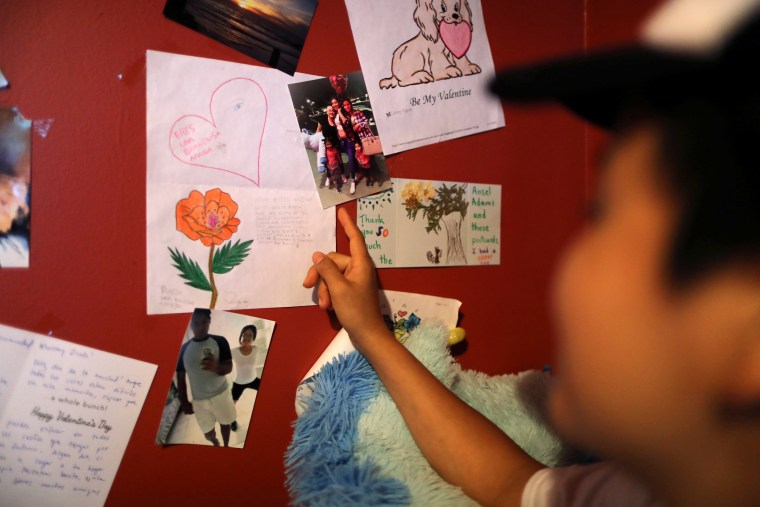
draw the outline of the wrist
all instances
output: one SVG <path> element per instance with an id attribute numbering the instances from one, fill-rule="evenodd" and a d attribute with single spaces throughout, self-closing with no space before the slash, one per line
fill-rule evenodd
<path id="1" fill-rule="evenodd" d="M 375 320 L 377 321 L 367 323 L 360 328 L 348 331 L 349 336 L 356 347 L 363 353 L 377 344 L 384 346 L 389 342 L 395 341 L 395 338 L 382 319 Z"/>

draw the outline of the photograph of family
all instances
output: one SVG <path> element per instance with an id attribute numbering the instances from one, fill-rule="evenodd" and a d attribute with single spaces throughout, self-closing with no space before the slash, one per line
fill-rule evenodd
<path id="1" fill-rule="evenodd" d="M 245 443 L 275 323 L 271 321 L 224 311 L 195 308 L 181 345 L 174 376 L 166 401 L 156 440 L 156 444 L 192 444 L 243 448 Z"/>
<path id="2" fill-rule="evenodd" d="M 389 189 L 392 185 L 386 164 L 363 77 L 361 71 L 344 75 L 337 75 L 288 85 L 310 163 L 316 186 L 323 208 L 327 208 L 354 199 Z"/>

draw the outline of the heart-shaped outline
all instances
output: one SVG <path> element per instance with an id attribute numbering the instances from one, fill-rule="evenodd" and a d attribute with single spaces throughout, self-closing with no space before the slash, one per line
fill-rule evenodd
<path id="1" fill-rule="evenodd" d="M 261 169 L 260 164 L 262 144 L 268 116 L 268 102 L 266 94 L 260 84 L 252 78 L 232 78 L 222 83 L 214 89 L 209 100 L 209 112 L 210 120 L 201 116 L 192 114 L 184 115 L 177 119 L 172 125 L 169 132 L 169 145 L 170 151 L 175 158 L 182 163 L 193 166 L 206 168 L 230 173 L 245 179 L 260 187 L 260 181 Z M 261 136 L 259 140 L 257 159 L 257 171 L 256 180 L 250 178 L 237 172 L 219 167 L 193 163 L 183 160 L 176 154 L 172 145 L 172 134 L 176 125 L 186 118 L 196 118 L 210 124 L 216 129 L 217 127 L 213 112 L 213 105 L 214 97 L 220 89 L 229 83 L 238 80 L 242 80 L 249 81 L 257 86 L 261 92 L 264 101 L 265 109 L 264 120 L 261 131 Z"/>
<path id="2" fill-rule="evenodd" d="M 402 317 L 406 316 L 408 312 L 406 311 L 399 310 L 398 312 L 398 316 L 401 317 Z"/>
<path id="3" fill-rule="evenodd" d="M 442 21 L 439 26 L 439 34 L 443 43 L 456 58 L 462 58 L 469 50 L 472 40 L 471 27 L 467 21 L 461 21 L 457 23 L 449 23 Z M 458 33 L 460 25 L 465 25 L 464 29 L 465 29 L 468 39 L 463 51 L 458 54 L 456 50 L 461 48 L 452 48 L 450 44 L 455 42 L 459 43 L 462 42 Z"/>

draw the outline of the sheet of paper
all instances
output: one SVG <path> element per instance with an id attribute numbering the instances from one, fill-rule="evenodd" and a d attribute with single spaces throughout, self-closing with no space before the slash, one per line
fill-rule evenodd
<path id="1" fill-rule="evenodd" d="M 104 504 L 156 370 L 154 365 L 38 334 L 0 325 L 0 504 L 4 506 L 57 505 L 100 506 Z"/>
<path id="2" fill-rule="evenodd" d="M 381 312 L 389 328 L 400 341 L 405 341 L 411 331 L 423 323 L 438 322 L 449 328 L 455 328 L 458 320 L 458 314 L 461 302 L 457 300 L 426 295 L 387 290 L 379 291 Z M 346 331 L 341 329 L 325 350 L 308 371 L 297 388 L 295 405 L 297 414 L 301 414 L 305 408 L 307 399 L 313 391 L 314 377 L 323 366 L 335 358 L 349 353 L 355 350 Z"/>
<path id="3" fill-rule="evenodd" d="M 147 305 L 149 314 L 190 312 L 196 307 L 231 309 L 313 305 L 312 292 L 302 288 L 302 276 L 311 264 L 311 253 L 316 250 L 329 251 L 335 248 L 335 210 L 323 210 L 317 195 L 287 86 L 290 82 L 314 76 L 288 76 L 277 70 L 193 57 L 147 51 Z"/>
<path id="4" fill-rule="evenodd" d="M 441 267 L 457 265 L 494 265 L 500 262 L 501 185 L 490 184 L 394 179 L 394 191 L 358 199 L 357 224 L 363 233 L 367 247 L 378 268 L 409 267 Z"/>
<path id="5" fill-rule="evenodd" d="M 503 110 L 499 100 L 491 95 L 487 88 L 494 75 L 493 59 L 490 50 L 480 0 L 471 0 L 415 3 L 407 0 L 386 0 L 382 2 L 369 2 L 365 0 L 345 0 L 359 58 L 386 155 L 455 138 L 470 135 L 504 126 Z"/>
<path id="6" fill-rule="evenodd" d="M 255 377 L 262 381 L 265 363 L 275 326 L 273 321 L 231 312 L 212 310 L 209 334 L 222 337 L 231 349 L 233 369 L 226 377 L 228 402 L 232 404 L 231 390 L 235 382 L 244 380 L 248 383 L 254 379 L 241 379 L 239 375 L 249 375 L 253 365 Z M 194 414 L 186 414 L 181 411 L 176 377 L 176 362 L 171 365 L 175 375 L 170 386 L 156 439 L 156 444 L 180 444 L 213 445 L 204 436 Z M 237 429 L 230 434 L 229 447 L 244 448 L 259 388 L 246 387 L 239 398 L 234 404 L 236 416 Z M 256 329 L 251 351 L 245 357 L 235 352 L 241 350 L 243 333 L 252 326 Z M 182 351 L 182 346 L 194 337 L 189 322 L 183 337 L 178 342 L 178 351 Z M 189 369 L 186 375 L 189 401 L 193 399 Z M 217 422 L 215 429 L 218 440 L 222 441 L 221 430 Z"/>
<path id="7" fill-rule="evenodd" d="M 32 122 L 24 118 L 15 108 L 1 107 L 0 112 L 0 268 L 29 268 L 29 253 L 31 218 L 31 202 L 30 198 L 31 176 L 31 134 Z"/>

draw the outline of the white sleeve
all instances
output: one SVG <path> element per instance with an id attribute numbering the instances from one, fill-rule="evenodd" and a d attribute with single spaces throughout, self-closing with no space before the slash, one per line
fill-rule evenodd
<path id="1" fill-rule="evenodd" d="M 564 467 L 542 469 L 533 475 L 526 484 L 522 496 L 521 507 L 653 507 L 661 505 L 642 484 L 628 474 L 611 463 L 602 462 L 589 465 L 576 465 Z"/>

